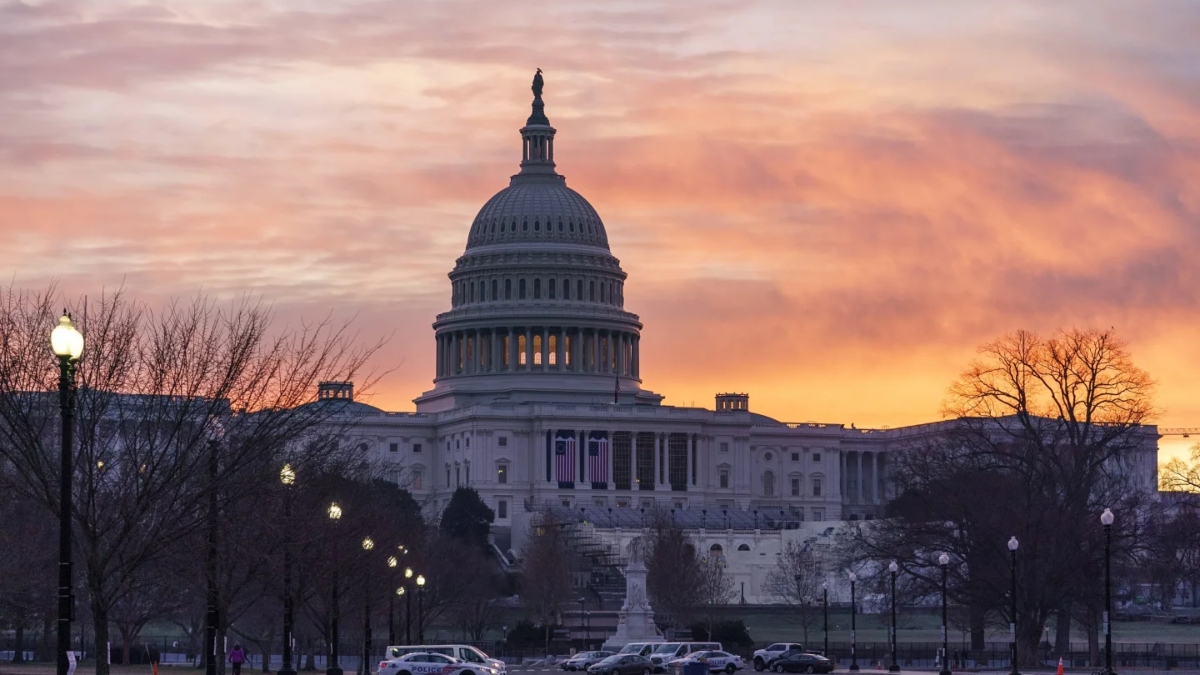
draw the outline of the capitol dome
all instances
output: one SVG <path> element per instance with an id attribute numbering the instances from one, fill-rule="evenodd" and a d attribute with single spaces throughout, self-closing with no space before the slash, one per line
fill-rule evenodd
<path id="1" fill-rule="evenodd" d="M 512 179 L 512 184 L 496 194 L 482 207 L 475 219 L 468 238 L 467 249 L 494 244 L 505 244 L 519 242 L 542 242 L 571 243 L 608 249 L 608 241 L 604 226 L 597 212 L 585 198 L 566 186 L 562 176 L 547 177 L 519 174 Z"/>
<path id="2" fill-rule="evenodd" d="M 480 209 L 470 228 L 464 252 L 451 272 L 451 310 L 438 315 L 434 324 L 438 351 L 435 387 L 416 400 L 418 411 L 440 411 L 482 402 L 572 402 L 658 404 L 662 397 L 640 388 L 640 323 L 637 316 L 624 310 L 624 285 L 627 276 L 610 250 L 607 234 L 597 210 L 556 172 L 554 157 L 555 130 L 546 116 L 541 96 L 543 81 L 539 70 L 534 80 L 532 112 L 521 131 L 522 144 L 520 171 Z"/>

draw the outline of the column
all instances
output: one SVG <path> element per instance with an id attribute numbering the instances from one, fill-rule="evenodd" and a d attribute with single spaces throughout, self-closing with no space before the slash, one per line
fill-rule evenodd
<path id="1" fill-rule="evenodd" d="M 475 370 L 475 349 L 477 346 L 473 330 L 467 329 L 464 333 L 464 374 L 474 374 Z"/>
<path id="2" fill-rule="evenodd" d="M 880 503 L 879 487 L 880 465 L 881 467 L 880 455 L 877 451 L 872 454 L 872 483 L 871 487 L 872 503 L 876 504 Z"/>
<path id="3" fill-rule="evenodd" d="M 632 375 L 636 378 L 640 378 L 640 336 L 635 336 L 633 339 L 633 350 L 632 354 L 633 360 L 633 371 Z"/>
<path id="4" fill-rule="evenodd" d="M 489 365 L 488 371 L 493 373 L 498 371 L 501 360 L 497 358 L 499 343 L 499 338 L 498 331 L 494 328 L 490 330 L 491 338 L 490 342 Z"/>
<path id="5" fill-rule="evenodd" d="M 548 327 L 543 327 L 542 332 L 542 339 L 541 350 L 542 354 L 541 359 L 543 372 L 548 372 L 550 368 L 549 363 L 549 336 L 550 332 Z"/>
<path id="6" fill-rule="evenodd" d="M 617 332 L 614 342 L 614 346 L 616 358 L 615 360 L 616 366 L 616 374 L 619 376 L 624 374 L 624 344 L 625 334 L 622 332 Z"/>
<path id="7" fill-rule="evenodd" d="M 526 341 L 525 346 L 525 370 L 529 371 L 533 371 L 533 358 L 532 327 L 526 327 L 525 330 Z"/>
<path id="8" fill-rule="evenodd" d="M 587 483 L 587 450 L 588 430 L 584 429 L 578 433 L 580 440 L 577 444 L 579 455 L 577 459 L 578 466 L 576 467 L 576 471 L 579 475 L 579 480 L 581 487 Z"/>
<path id="9" fill-rule="evenodd" d="M 435 377 L 441 377 L 442 373 L 444 357 L 444 343 L 442 335 L 437 337 L 436 352 L 436 364 Z"/>
<path id="10" fill-rule="evenodd" d="M 694 485 L 692 478 L 692 458 L 695 446 L 694 434 L 687 434 L 687 442 L 685 446 L 685 466 L 686 470 L 685 477 L 685 486 Z"/>
<path id="11" fill-rule="evenodd" d="M 656 464 L 657 468 L 656 477 L 659 486 L 666 485 L 669 474 L 669 454 L 666 449 L 666 434 L 661 432 L 656 434 Z"/>
<path id="12" fill-rule="evenodd" d="M 630 455 L 632 470 L 631 475 L 630 486 L 632 490 L 639 490 L 637 466 L 638 466 L 637 432 L 631 432 L 631 446 Z"/>
<path id="13" fill-rule="evenodd" d="M 508 364 L 508 372 L 516 371 L 518 367 L 518 337 L 516 327 L 510 327 L 508 330 L 509 345 L 508 346 L 509 357 Z"/>
<path id="14" fill-rule="evenodd" d="M 860 450 L 856 452 L 856 473 L 857 503 L 861 505 L 863 502 L 863 482 L 862 478 L 863 470 L 863 463 L 862 459 L 863 452 Z"/>
<path id="15" fill-rule="evenodd" d="M 450 352 L 451 361 L 450 366 L 450 371 L 452 375 L 457 375 L 459 362 L 458 357 L 458 352 L 459 340 L 457 332 L 452 332 L 450 335 L 450 343 L 451 347 Z"/>
<path id="16" fill-rule="evenodd" d="M 556 370 L 561 371 L 566 371 L 565 358 L 565 343 L 566 330 L 561 327 L 556 335 Z"/>
<path id="17" fill-rule="evenodd" d="M 600 339 L 599 341 L 600 333 L 599 329 L 593 329 L 592 334 L 591 359 L 591 364 L 592 368 L 590 372 L 596 373 L 600 372 L 600 362 L 599 353 Z"/>
<path id="18" fill-rule="evenodd" d="M 607 460 L 607 477 L 606 488 L 611 489 L 615 488 L 614 463 L 615 448 L 614 437 L 615 433 L 611 428 L 606 432 L 609 444 L 609 450 Z"/>

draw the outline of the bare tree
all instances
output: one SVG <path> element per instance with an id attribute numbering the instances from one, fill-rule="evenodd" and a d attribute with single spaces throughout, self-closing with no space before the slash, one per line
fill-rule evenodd
<path id="1" fill-rule="evenodd" d="M 76 474 L 73 515 L 77 552 L 87 587 L 97 644 L 107 643 L 111 610 L 132 589 L 131 580 L 139 570 L 202 527 L 208 491 L 221 484 L 223 495 L 255 491 L 274 479 L 285 457 L 302 461 L 303 440 L 331 422 L 340 410 L 314 401 L 319 380 L 351 380 L 379 345 L 357 347 L 354 335 L 325 321 L 296 330 L 275 327 L 269 309 L 249 299 L 223 309 L 204 297 L 173 303 L 157 311 L 118 292 L 76 312 L 87 345 L 78 366 Z M 56 513 L 60 510 L 58 448 L 57 365 L 47 348 L 48 330 L 57 322 L 57 292 L 53 287 L 39 294 L 9 290 L 0 296 L 0 459 L 16 474 L 11 486 Z M 220 459 L 215 476 L 208 471 L 209 444 L 219 435 Z M 98 675 L 109 674 L 103 659 L 97 666 Z"/>
<path id="2" fill-rule="evenodd" d="M 545 648 L 549 650 L 549 630 L 561 608 L 575 598 L 575 591 L 572 581 L 571 557 L 562 525 L 556 522 L 546 513 L 533 520 L 529 537 L 522 553 L 519 576 L 520 599 L 523 606 L 531 612 L 544 628 Z"/>
<path id="3" fill-rule="evenodd" d="M 1161 468 L 1159 488 L 1163 491 L 1185 493 L 1200 493 L 1200 442 L 1191 446 L 1190 451 L 1190 462 L 1177 457 L 1170 460 Z"/>
<path id="4" fill-rule="evenodd" d="M 828 569 L 827 556 L 810 545 L 790 540 L 777 557 L 775 565 L 767 574 L 764 589 L 771 598 L 779 602 L 795 606 L 803 632 L 803 640 L 807 644 L 809 627 L 821 613 L 822 591 Z"/>
<path id="5" fill-rule="evenodd" d="M 892 476 L 898 496 L 888 507 L 888 517 L 868 527 L 851 528 L 843 540 L 848 563 L 896 559 L 906 574 L 934 592 L 941 581 L 937 553 L 948 552 L 954 561 L 949 569 L 951 599 L 968 607 L 973 646 L 981 647 L 988 617 L 1009 624 L 1009 574 L 1005 542 L 1013 535 L 1021 542 L 1018 558 L 1018 641 L 1023 660 L 1032 658 L 1048 616 L 1070 617 L 1072 603 L 1093 604 L 1097 590 L 1086 581 L 1100 576 L 1103 546 L 1098 516 L 1106 506 L 1130 516 L 1119 520 L 1113 531 L 1118 553 L 1128 550 L 1138 528 L 1137 514 L 1153 486 L 1138 483 L 1136 467 L 1153 453 L 1154 436 L 1143 426 L 1152 414 L 1153 380 L 1134 365 L 1125 344 L 1109 331 L 1072 330 L 1046 338 L 1021 330 L 982 347 L 980 355 L 951 387 L 944 411 L 955 420 L 938 433 L 919 438 L 895 457 Z"/>
<path id="6" fill-rule="evenodd" d="M 700 559 L 697 568 L 697 591 L 693 599 L 693 607 L 703 613 L 708 635 L 712 636 L 717 606 L 727 605 L 735 596 L 733 579 L 727 574 L 727 565 L 722 555 L 711 554 Z"/>
<path id="7" fill-rule="evenodd" d="M 647 591 L 655 608 L 656 620 L 670 626 L 686 625 L 696 610 L 696 598 L 703 583 L 699 557 L 694 543 L 668 513 L 658 510 L 652 515 L 650 530 L 646 541 Z"/>

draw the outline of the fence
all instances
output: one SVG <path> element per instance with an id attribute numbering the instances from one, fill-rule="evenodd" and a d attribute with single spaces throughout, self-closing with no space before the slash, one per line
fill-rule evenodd
<path id="1" fill-rule="evenodd" d="M 1173 643 L 1115 643 L 1113 651 L 1114 668 L 1126 667 L 1169 668 L 1200 668 L 1200 645 Z M 1008 643 L 986 643 L 984 650 L 971 650 L 950 642 L 950 663 L 956 667 L 989 669 L 1008 668 L 1011 663 Z M 1073 644 L 1071 651 L 1059 653 L 1044 644 L 1038 649 L 1037 661 L 1047 668 L 1054 668 L 1061 656 L 1065 667 L 1072 668 L 1098 667 L 1104 663 L 1104 651 L 1101 647 L 1098 663 L 1092 663 L 1086 645 Z M 898 643 L 897 658 L 901 667 L 931 668 L 935 665 L 943 643 Z M 872 667 L 880 663 L 886 666 L 891 664 L 891 648 L 887 642 L 867 642 L 856 645 L 856 659 L 860 665 Z M 830 643 L 829 653 L 842 665 L 851 663 L 850 642 Z M 808 646 L 817 650 L 823 646 L 821 642 L 813 640 Z"/>

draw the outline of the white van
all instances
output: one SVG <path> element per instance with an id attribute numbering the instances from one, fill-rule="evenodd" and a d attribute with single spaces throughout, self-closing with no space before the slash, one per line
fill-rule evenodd
<path id="1" fill-rule="evenodd" d="M 666 664 L 673 660 L 694 652 L 711 650 L 722 651 L 722 644 L 715 642 L 670 642 L 659 644 L 649 656 L 655 672 L 663 672 Z"/>
<path id="2" fill-rule="evenodd" d="M 388 646 L 385 653 L 388 658 L 397 658 L 411 653 L 424 652 L 440 653 L 468 663 L 483 665 L 499 673 L 506 673 L 506 664 L 502 661 L 492 658 L 474 646 L 459 644 L 451 644 L 447 645 L 412 645 Z"/>

